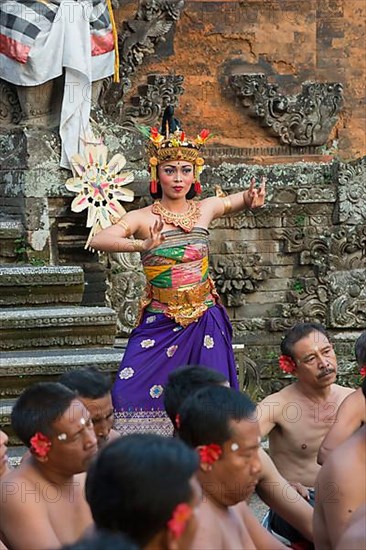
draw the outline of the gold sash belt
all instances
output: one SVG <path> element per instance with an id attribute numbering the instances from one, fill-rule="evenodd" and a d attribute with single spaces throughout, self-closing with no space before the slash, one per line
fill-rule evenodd
<path id="1" fill-rule="evenodd" d="M 144 306 L 155 300 L 168 307 L 164 311 L 165 315 L 173 319 L 179 324 L 184 327 L 197 320 L 209 307 L 205 302 L 213 298 L 215 302 L 218 300 L 218 295 L 211 277 L 200 284 L 189 287 L 181 288 L 159 288 L 147 283 L 146 292 L 146 301 Z"/>

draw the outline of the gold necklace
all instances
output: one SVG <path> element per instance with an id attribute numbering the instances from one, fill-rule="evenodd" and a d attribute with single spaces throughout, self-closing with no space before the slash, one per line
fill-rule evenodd
<path id="1" fill-rule="evenodd" d="M 191 201 L 187 201 L 188 205 L 188 210 L 184 213 L 176 213 L 172 212 L 167 209 L 161 204 L 160 200 L 158 200 L 153 203 L 152 208 L 152 212 L 155 214 L 160 215 L 164 222 L 167 224 L 173 225 L 182 229 L 186 232 L 190 232 L 192 230 L 200 215 L 200 206 L 198 202 L 190 200 Z"/>

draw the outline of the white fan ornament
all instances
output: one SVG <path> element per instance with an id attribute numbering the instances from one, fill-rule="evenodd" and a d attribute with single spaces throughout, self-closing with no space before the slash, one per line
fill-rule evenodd
<path id="1" fill-rule="evenodd" d="M 88 208 L 88 214 L 86 226 L 91 228 L 85 247 L 88 248 L 91 240 L 100 230 L 110 226 L 118 219 L 124 215 L 126 211 L 119 201 L 133 202 L 134 197 L 134 191 L 124 187 L 133 181 L 134 177 L 132 172 L 121 172 L 126 163 L 124 155 L 116 153 L 107 164 L 108 150 L 107 146 L 101 143 L 93 144 L 88 143 L 85 147 L 83 154 L 75 154 L 71 159 L 74 174 L 78 177 L 69 178 L 66 182 L 66 189 L 79 194 L 72 200 L 71 208 L 73 212 L 80 212 Z"/>

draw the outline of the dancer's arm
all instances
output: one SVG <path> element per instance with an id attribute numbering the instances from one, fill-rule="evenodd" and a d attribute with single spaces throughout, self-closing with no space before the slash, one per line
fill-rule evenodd
<path id="1" fill-rule="evenodd" d="M 163 226 L 163 222 L 157 220 L 149 229 L 150 237 L 143 239 L 132 239 L 129 237 L 140 231 L 142 226 L 139 213 L 135 212 L 130 212 L 124 216 L 115 224 L 101 231 L 95 235 L 91 241 L 90 246 L 93 249 L 112 253 L 131 252 L 141 252 L 149 250 L 156 247 L 164 241 L 164 237 L 161 233 Z"/>
<path id="2" fill-rule="evenodd" d="M 205 211 L 211 215 L 211 220 L 215 219 L 227 214 L 239 212 L 246 209 L 252 209 L 264 206 L 265 194 L 265 178 L 263 177 L 260 185 L 258 188 L 254 177 L 251 180 L 250 187 L 246 190 L 223 197 L 212 197 L 202 200 L 201 204 Z"/>

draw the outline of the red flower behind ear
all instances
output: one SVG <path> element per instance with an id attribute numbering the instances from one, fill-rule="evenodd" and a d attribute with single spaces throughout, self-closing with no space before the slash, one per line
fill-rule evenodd
<path id="1" fill-rule="evenodd" d="M 175 418 L 175 425 L 176 429 L 178 429 L 179 431 L 180 427 L 180 416 L 178 413 Z"/>
<path id="2" fill-rule="evenodd" d="M 364 379 L 366 376 L 366 365 L 364 366 L 360 369 L 360 374 Z"/>
<path id="3" fill-rule="evenodd" d="M 294 360 L 289 356 L 285 355 L 281 355 L 279 358 L 279 366 L 282 371 L 286 373 L 290 373 L 291 374 L 295 372 L 296 368 L 296 364 Z"/>
<path id="4" fill-rule="evenodd" d="M 219 459 L 222 454 L 222 449 L 220 445 L 216 444 L 210 444 L 208 445 L 200 446 L 198 449 L 199 454 L 200 458 L 200 462 L 203 464 L 208 464 L 210 465 L 214 463 Z"/>
<path id="5" fill-rule="evenodd" d="M 38 431 L 30 440 L 30 451 L 34 454 L 40 457 L 46 457 L 48 454 L 52 445 L 51 440 L 45 435 Z"/>
<path id="6" fill-rule="evenodd" d="M 193 509 L 186 503 L 181 503 L 176 506 L 173 512 L 171 519 L 167 522 L 167 526 L 172 535 L 175 539 L 179 538 L 185 530 L 188 521 L 192 515 Z"/>

